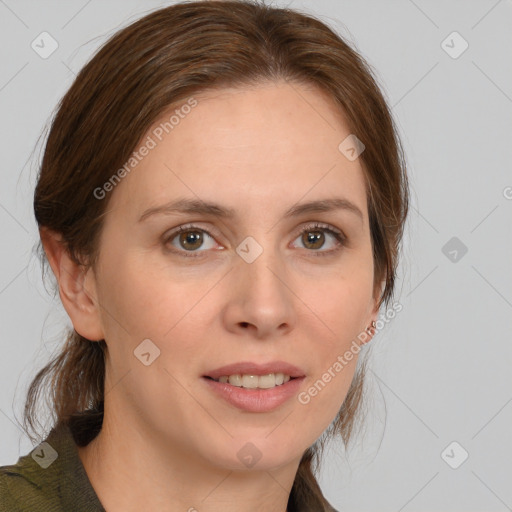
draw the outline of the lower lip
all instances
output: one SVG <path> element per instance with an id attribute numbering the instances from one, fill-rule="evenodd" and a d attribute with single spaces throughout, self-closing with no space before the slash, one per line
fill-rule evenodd
<path id="1" fill-rule="evenodd" d="M 279 407 L 292 397 L 297 395 L 299 389 L 305 377 L 291 379 L 284 384 L 267 389 L 252 389 L 234 386 L 228 383 L 223 383 L 204 377 L 202 378 L 214 392 L 232 405 L 240 409 L 250 412 L 269 412 Z"/>

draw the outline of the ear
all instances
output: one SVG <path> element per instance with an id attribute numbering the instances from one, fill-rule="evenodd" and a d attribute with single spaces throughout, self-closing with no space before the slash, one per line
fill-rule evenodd
<path id="1" fill-rule="evenodd" d="M 93 271 L 77 264 L 72 260 L 60 234 L 43 227 L 40 231 L 41 240 L 47 257 L 53 272 L 58 282 L 60 298 L 65 309 L 68 314 L 77 333 L 92 341 L 98 341 L 104 339 L 104 335 L 101 323 L 100 308 L 96 298 L 96 283 Z"/>
<path id="2" fill-rule="evenodd" d="M 378 304 L 379 304 L 379 298 L 380 298 L 385 285 L 385 280 L 380 283 L 380 285 L 375 287 L 374 293 L 370 302 L 367 317 L 366 324 L 363 328 L 363 332 L 361 334 L 362 339 L 359 340 L 364 344 L 367 343 L 372 340 L 372 339 L 375 334 L 375 328 L 371 326 L 373 322 L 377 322 L 379 312 L 380 308 Z"/>

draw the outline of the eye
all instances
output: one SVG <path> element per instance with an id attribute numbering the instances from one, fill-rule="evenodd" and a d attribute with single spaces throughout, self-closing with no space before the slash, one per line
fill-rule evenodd
<path id="1" fill-rule="evenodd" d="M 169 235 L 164 241 L 165 246 L 170 242 L 173 247 L 175 247 L 177 252 L 186 257 L 199 257 L 195 254 L 191 254 L 189 253 L 205 252 L 197 250 L 203 245 L 205 241 L 209 239 L 213 242 L 213 237 L 210 232 L 202 228 L 192 225 L 180 226 L 180 227 Z M 208 250 L 213 248 L 212 246 L 208 247 L 202 249 Z M 176 243 L 172 243 L 175 239 Z"/>
<path id="2" fill-rule="evenodd" d="M 303 228 L 297 238 L 301 241 L 305 249 L 309 249 L 309 252 L 313 252 L 315 256 L 328 256 L 341 250 L 345 244 L 346 237 L 340 231 L 329 225 L 322 225 L 318 223 L 314 223 Z M 327 250 L 319 251 L 319 249 L 325 245 L 326 233 L 335 240 L 334 244 L 334 248 Z"/>
<path id="3" fill-rule="evenodd" d="M 172 252 L 177 252 L 180 256 L 189 257 L 203 257 L 197 252 L 204 252 L 215 247 L 214 236 L 207 230 L 191 224 L 178 227 L 164 239 L 164 245 L 168 248 L 169 244 L 173 247 Z M 306 226 L 299 232 L 299 236 L 295 239 L 300 238 L 304 248 L 316 256 L 328 256 L 339 251 L 344 247 L 346 239 L 342 232 L 329 225 L 322 225 L 318 223 L 314 223 Z M 326 234 L 330 236 L 334 241 L 334 248 L 320 251 L 319 249 L 325 245 Z M 209 246 L 204 244 L 210 240 Z"/>

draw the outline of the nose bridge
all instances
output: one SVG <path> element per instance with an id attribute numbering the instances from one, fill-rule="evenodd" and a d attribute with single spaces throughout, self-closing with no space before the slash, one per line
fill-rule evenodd
<path id="1" fill-rule="evenodd" d="M 279 286 L 283 286 L 282 282 L 277 278 L 275 274 L 283 271 L 283 266 L 280 261 L 277 253 L 275 244 L 271 243 L 272 235 L 263 232 L 255 236 L 247 236 L 236 248 L 236 252 L 240 259 L 239 266 L 241 273 L 248 276 L 251 280 L 256 282 L 260 285 L 265 285 L 269 288 L 273 288 L 277 283 L 273 282 L 278 280 Z"/>
<path id="2" fill-rule="evenodd" d="M 286 266 L 278 251 L 278 244 L 273 244 L 271 231 L 265 234 L 262 230 L 261 234 L 246 237 L 236 248 L 236 253 L 240 259 L 237 263 L 233 276 L 245 304 L 250 304 L 250 310 L 254 313 L 265 313 L 270 316 L 278 316 L 283 322 L 288 321 L 287 317 L 292 306 L 293 296 L 287 284 Z"/>

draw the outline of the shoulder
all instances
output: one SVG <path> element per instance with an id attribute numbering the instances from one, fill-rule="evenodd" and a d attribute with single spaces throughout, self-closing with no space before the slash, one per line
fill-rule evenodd
<path id="1" fill-rule="evenodd" d="M 76 477 L 75 468 L 79 463 L 72 437 L 66 426 L 61 426 L 52 429 L 46 439 L 35 447 L 27 454 L 20 456 L 16 464 L 0 466 L 0 512 L 59 512 L 73 509 L 67 505 L 73 504 L 75 499 L 83 492 L 84 482 Z"/>
<path id="2" fill-rule="evenodd" d="M 18 462 L 17 464 L 4 466 L 0 466 L 0 512 L 5 512 L 54 511 L 56 510 L 48 500 L 48 496 L 44 493 L 42 489 L 24 475 L 23 470 L 24 466 L 23 462 Z"/>
<path id="3" fill-rule="evenodd" d="M 19 510 L 16 505 L 13 496 L 9 474 L 4 471 L 10 466 L 5 466 L 0 468 L 0 512 L 18 512 Z"/>
<path id="4" fill-rule="evenodd" d="M 66 425 L 53 428 L 47 438 L 31 450 L 28 454 L 20 456 L 17 463 L 0 467 L 0 512 L 58 512 L 72 510 L 90 510 L 95 512 L 103 510 L 88 481 L 78 456 L 71 432 Z"/>

